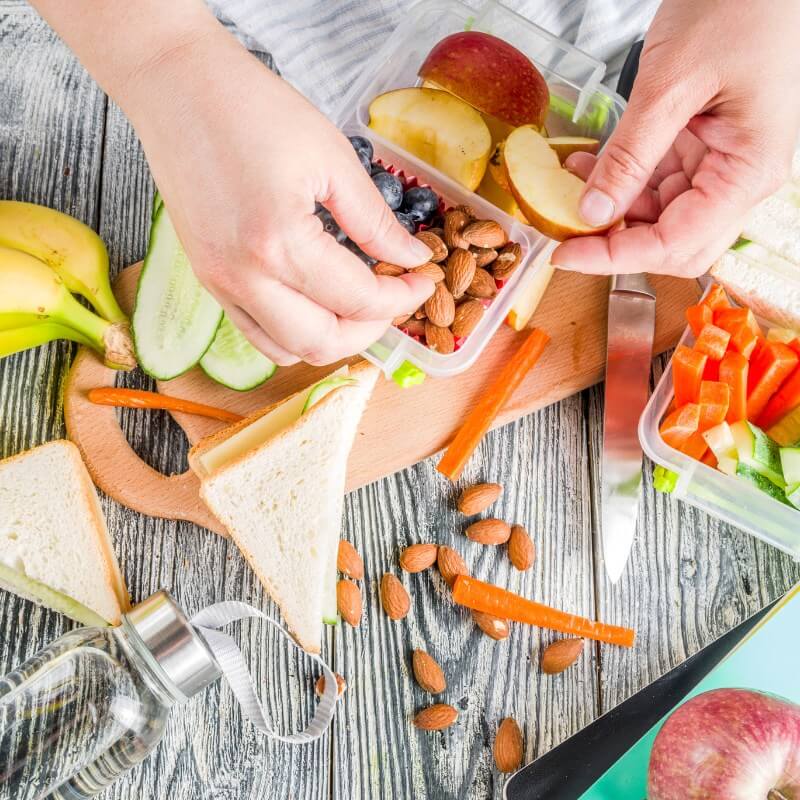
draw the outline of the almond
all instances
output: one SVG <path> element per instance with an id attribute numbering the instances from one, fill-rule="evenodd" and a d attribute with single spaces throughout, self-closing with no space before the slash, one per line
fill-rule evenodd
<path id="1" fill-rule="evenodd" d="M 546 648 L 541 659 L 541 665 L 542 671 L 546 674 L 557 674 L 562 672 L 575 663 L 583 650 L 584 640 L 579 638 L 574 638 L 570 639 L 563 639 L 555 641 Z"/>
<path id="2" fill-rule="evenodd" d="M 496 545 L 503 544 L 508 541 L 511 531 L 509 524 L 500 519 L 492 518 L 487 518 L 476 522 L 467 527 L 466 532 L 466 537 L 475 542 L 486 545 Z"/>
<path id="3" fill-rule="evenodd" d="M 416 238 L 423 242 L 431 251 L 431 262 L 437 262 L 443 261 L 448 256 L 448 249 L 445 243 L 441 237 L 431 230 L 424 230 L 415 234 Z"/>
<path id="4" fill-rule="evenodd" d="M 518 725 L 514 719 L 509 717 L 504 719 L 499 726 L 495 739 L 494 748 L 494 759 L 498 770 L 505 773 L 514 772 L 521 766 L 523 757 L 523 743 L 522 734 Z"/>
<path id="5" fill-rule="evenodd" d="M 453 296 L 443 283 L 438 283 L 433 294 L 428 299 L 423 306 L 428 319 L 436 326 L 447 328 L 452 324 L 455 314 L 455 305 Z"/>
<path id="6" fill-rule="evenodd" d="M 410 272 L 411 274 L 422 275 L 429 278 L 437 283 L 445 279 L 445 272 L 439 265 L 431 261 L 414 268 Z"/>
<path id="7" fill-rule="evenodd" d="M 442 577 L 448 585 L 452 588 L 454 582 L 457 575 L 463 575 L 467 576 L 470 574 L 466 564 L 460 554 L 452 548 L 447 546 L 439 546 L 437 558 L 437 567 Z"/>
<path id="8" fill-rule="evenodd" d="M 485 267 L 495 261 L 498 256 L 497 250 L 490 248 L 484 248 L 471 246 L 470 251 L 475 255 L 476 261 L 478 267 Z"/>
<path id="9" fill-rule="evenodd" d="M 419 711 L 414 718 L 413 722 L 414 726 L 421 730 L 430 731 L 436 731 L 445 729 L 454 724 L 458 717 L 458 712 L 453 706 L 446 704 L 435 704 Z"/>
<path id="10" fill-rule="evenodd" d="M 397 317 L 392 320 L 392 325 L 398 327 L 402 326 L 411 318 L 412 314 L 405 314 Z"/>
<path id="11" fill-rule="evenodd" d="M 380 261 L 374 265 L 373 270 L 376 275 L 393 277 L 397 277 L 406 273 L 406 271 L 403 267 L 386 262 Z"/>
<path id="12" fill-rule="evenodd" d="M 444 241 L 444 231 L 442 227 L 432 227 L 426 229 L 426 232 L 437 235 L 441 239 Z"/>
<path id="13" fill-rule="evenodd" d="M 412 573 L 420 572 L 432 566 L 436 561 L 438 553 L 438 545 L 430 543 L 418 543 L 410 546 L 404 549 L 401 554 L 399 560 L 400 567 L 407 572 Z"/>
<path id="14" fill-rule="evenodd" d="M 506 245 L 498 255 L 496 259 L 492 264 L 492 272 L 495 278 L 503 280 L 508 280 L 517 268 L 521 260 L 521 246 L 515 242 L 511 242 Z"/>
<path id="15" fill-rule="evenodd" d="M 425 323 L 425 334 L 426 342 L 430 349 L 443 354 L 450 354 L 454 352 L 455 348 L 455 343 L 453 334 L 449 328 L 433 325 L 428 319 Z"/>
<path id="16" fill-rule="evenodd" d="M 400 581 L 393 574 L 387 573 L 382 576 L 380 587 L 380 595 L 382 606 L 389 617 L 393 620 L 399 620 L 403 618 L 408 614 L 410 607 L 410 599 L 406 590 Z"/>
<path id="17" fill-rule="evenodd" d="M 481 630 L 492 639 L 500 641 L 507 638 L 510 633 L 510 627 L 508 621 L 490 614 L 475 610 L 471 611 L 473 619 Z"/>
<path id="18" fill-rule="evenodd" d="M 413 317 L 417 320 L 423 320 L 427 318 L 427 316 L 424 305 L 414 313 Z"/>
<path id="19" fill-rule="evenodd" d="M 346 579 L 338 580 L 336 592 L 338 610 L 345 622 L 352 626 L 358 626 L 362 613 L 362 602 L 361 593 L 359 587 L 351 581 Z"/>
<path id="20" fill-rule="evenodd" d="M 533 542 L 526 529 L 520 525 L 512 525 L 508 546 L 508 552 L 510 560 L 516 569 L 523 571 L 528 570 L 533 564 L 535 556 L 535 547 Z"/>
<path id="21" fill-rule="evenodd" d="M 400 326 L 407 331 L 409 336 L 415 336 L 424 337 L 425 333 L 425 321 L 421 319 L 417 319 L 412 317 Z"/>
<path id="22" fill-rule="evenodd" d="M 465 214 L 470 222 L 475 220 L 477 217 L 477 213 L 473 207 L 467 204 L 461 204 L 455 207 L 455 208 Z"/>
<path id="23" fill-rule="evenodd" d="M 340 540 L 337 557 L 337 569 L 349 577 L 358 580 L 363 579 L 364 575 L 364 568 L 363 561 L 357 551 L 352 544 L 345 540 Z"/>
<path id="24" fill-rule="evenodd" d="M 460 338 L 467 337 L 477 326 L 482 318 L 485 310 L 481 301 L 474 299 L 464 302 L 457 306 L 451 330 L 454 336 Z"/>
<path id="25" fill-rule="evenodd" d="M 342 675 L 335 673 L 337 685 L 337 697 L 341 697 L 346 689 L 346 682 Z M 322 696 L 325 690 L 325 676 L 321 675 L 315 683 L 315 691 L 318 696 Z"/>
<path id="26" fill-rule="evenodd" d="M 458 248 L 468 249 L 469 243 L 462 237 L 461 232 L 470 222 L 470 217 L 460 208 L 455 208 L 450 210 L 445 213 L 443 230 L 445 243 L 451 250 Z"/>
<path id="27" fill-rule="evenodd" d="M 466 290 L 466 294 L 472 297 L 481 298 L 493 298 L 497 292 L 497 287 L 494 279 L 490 273 L 484 269 L 478 268 L 475 272 L 472 282 Z"/>
<path id="28" fill-rule="evenodd" d="M 432 694 L 437 694 L 443 692 L 446 688 L 446 681 L 443 673 L 439 665 L 429 654 L 422 650 L 417 649 L 413 651 L 412 660 L 412 668 L 417 682 L 423 690 Z"/>
<path id="29" fill-rule="evenodd" d="M 474 254 L 458 247 L 449 255 L 445 277 L 447 287 L 455 299 L 459 299 L 471 284 L 476 270 L 476 260 Z"/>
<path id="30" fill-rule="evenodd" d="M 499 223 L 493 220 L 478 220 L 467 225 L 461 232 L 461 237 L 471 245 L 483 248 L 496 248 L 505 244 L 507 240 L 505 231 Z"/>
<path id="31" fill-rule="evenodd" d="M 484 511 L 495 502 L 501 495 L 503 488 L 500 484 L 492 483 L 482 483 L 464 489 L 459 498 L 457 503 L 457 507 L 460 512 L 469 516 L 478 514 Z"/>

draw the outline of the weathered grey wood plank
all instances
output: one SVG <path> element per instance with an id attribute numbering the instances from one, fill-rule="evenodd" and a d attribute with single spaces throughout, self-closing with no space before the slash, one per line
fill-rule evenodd
<path id="1" fill-rule="evenodd" d="M 463 537 L 464 518 L 453 510 L 457 491 L 436 472 L 433 459 L 355 493 L 347 503 L 345 534 L 363 554 L 367 573 L 364 620 L 358 629 L 345 628 L 343 639 L 337 640 L 336 660 L 350 687 L 336 721 L 335 798 L 409 797 L 438 799 L 500 797 L 503 779 L 494 768 L 491 752 L 496 726 L 504 716 L 514 716 L 524 728 L 527 760 L 545 751 L 595 718 L 597 697 L 595 653 L 589 646 L 577 666 L 563 675 L 546 679 L 538 670 L 539 652 L 552 635 L 523 626 L 514 626 L 508 641 L 494 642 L 479 631 L 465 611 L 454 606 L 446 586 L 435 570 L 409 576 L 397 569 L 398 550 L 419 540 L 450 544 L 460 551 L 475 575 L 582 614 L 593 615 L 587 452 L 581 397 L 575 397 L 488 435 L 462 481 L 464 485 L 488 479 L 503 484 L 506 492 L 490 514 L 526 525 L 536 541 L 537 557 L 533 570 L 521 574 L 510 566 L 505 548 L 482 547 Z M 442 733 L 421 733 L 410 725 L 414 710 L 432 701 L 416 684 L 410 671 L 410 653 L 419 646 L 437 658 L 448 678 L 448 689 L 440 698 L 461 710 L 456 726 Z M 412 612 L 406 620 L 392 623 L 380 608 L 377 585 L 384 570 L 398 573 L 412 596 Z"/>
<path id="2" fill-rule="evenodd" d="M 633 625 L 637 630 L 637 645 L 631 651 L 605 646 L 600 651 L 600 711 L 608 710 L 702 648 L 767 604 L 800 580 L 800 564 L 744 532 L 719 521 L 682 502 L 655 491 L 652 486 L 652 465 L 647 460 L 638 529 L 630 562 L 616 588 L 609 583 L 604 572 L 599 535 L 595 539 L 598 616 L 611 622 Z M 588 414 L 595 503 L 597 503 L 602 442 L 602 389 L 587 390 L 589 406 Z M 654 380 L 658 379 L 667 362 L 667 356 L 655 361 Z"/>

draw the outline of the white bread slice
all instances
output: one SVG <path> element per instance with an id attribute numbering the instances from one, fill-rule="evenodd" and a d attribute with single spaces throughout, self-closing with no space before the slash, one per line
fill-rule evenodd
<path id="1" fill-rule="evenodd" d="M 757 205 L 749 214 L 742 232 L 743 237 L 759 244 L 795 264 L 800 264 L 800 184 L 786 183 L 775 193 Z"/>
<path id="2" fill-rule="evenodd" d="M 262 418 L 267 413 L 298 401 L 298 394 L 256 414 L 227 429 L 198 443 L 190 452 L 189 463 L 201 478 L 201 495 L 212 512 L 223 523 L 268 592 L 280 608 L 287 625 L 301 646 L 309 652 L 319 653 L 322 634 L 323 592 L 328 572 L 335 560 L 339 541 L 347 462 L 360 420 L 380 371 L 365 362 L 349 370 L 353 382 L 337 387 L 307 411 L 279 431 L 228 462 L 206 470 L 203 456 Z"/>
<path id="3" fill-rule="evenodd" d="M 95 490 L 76 445 L 59 439 L 0 462 L 0 586 L 36 603 L 47 606 L 85 624 L 119 624 L 122 614 L 129 609 L 129 599 Z"/>

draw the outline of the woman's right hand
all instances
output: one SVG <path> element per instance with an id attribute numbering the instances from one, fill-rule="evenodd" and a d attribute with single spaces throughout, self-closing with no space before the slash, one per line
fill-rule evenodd
<path id="1" fill-rule="evenodd" d="M 349 238 L 371 257 L 409 268 L 428 261 L 431 251 L 399 225 L 348 140 L 298 93 L 260 63 L 219 25 L 206 35 L 143 66 L 132 75 L 120 100 L 142 141 L 153 175 L 195 272 L 250 341 L 276 363 L 287 366 L 299 360 L 324 365 L 365 349 L 382 335 L 393 318 L 417 309 L 433 291 L 434 285 L 429 278 L 407 274 L 398 278 L 376 276 L 359 257 L 335 241 L 315 215 L 315 202 L 326 206 Z"/>

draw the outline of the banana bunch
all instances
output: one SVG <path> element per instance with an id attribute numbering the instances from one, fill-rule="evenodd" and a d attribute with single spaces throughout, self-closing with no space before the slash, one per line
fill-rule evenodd
<path id="1" fill-rule="evenodd" d="M 102 355 L 107 365 L 117 369 L 132 369 L 136 364 L 127 318 L 117 303 L 110 286 L 108 254 L 102 241 L 91 228 L 63 213 L 30 203 L 0 200 L 0 358 L 58 339 L 67 339 L 92 348 Z M 76 300 L 72 293 L 81 295 L 94 307 L 96 314 Z"/>

